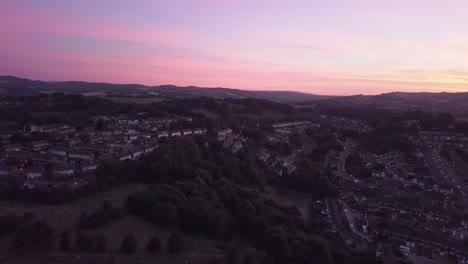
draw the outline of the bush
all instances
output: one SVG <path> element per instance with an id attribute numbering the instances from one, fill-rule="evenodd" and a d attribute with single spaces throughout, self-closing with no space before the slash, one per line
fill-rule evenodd
<path id="1" fill-rule="evenodd" d="M 95 236 L 92 235 L 84 232 L 83 231 L 79 231 L 77 234 L 77 245 L 80 250 L 87 251 L 94 250 L 96 247 L 96 241 Z"/>
<path id="2" fill-rule="evenodd" d="M 70 248 L 71 243 L 70 242 L 70 238 L 68 232 L 64 230 L 61 234 L 60 245 L 60 249 L 63 251 L 68 251 Z"/>
<path id="3" fill-rule="evenodd" d="M 128 234 L 123 240 L 121 246 L 121 252 L 127 254 L 131 254 L 135 252 L 137 247 L 137 241 L 133 234 Z"/>
<path id="4" fill-rule="evenodd" d="M 168 240 L 167 248 L 170 253 L 178 253 L 184 250 L 185 250 L 185 242 L 181 234 L 177 231 L 176 231 L 172 233 Z"/>
<path id="5" fill-rule="evenodd" d="M 105 234 L 101 232 L 97 236 L 97 242 L 96 249 L 101 252 L 106 251 L 107 247 L 107 242 Z"/>
<path id="6" fill-rule="evenodd" d="M 31 224 L 26 225 L 17 230 L 14 239 L 14 243 L 16 247 L 21 248 L 41 247 L 49 244 L 51 237 L 52 239 L 53 229 L 49 224 L 43 220 L 37 220 Z"/>
<path id="7" fill-rule="evenodd" d="M 161 242 L 159 238 L 156 236 L 152 236 L 154 237 L 151 237 L 148 243 L 147 248 L 148 252 L 155 253 L 156 253 L 160 250 L 161 246 Z"/>

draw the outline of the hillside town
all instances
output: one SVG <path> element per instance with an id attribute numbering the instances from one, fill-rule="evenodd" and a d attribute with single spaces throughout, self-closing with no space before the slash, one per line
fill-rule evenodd
<path id="1" fill-rule="evenodd" d="M 123 116 L 115 118 L 103 116 L 99 116 L 90 121 L 90 126 L 79 130 L 66 124 L 55 124 L 43 126 L 31 125 L 22 131 L 2 132 L 2 157 L 0 163 L 0 179 L 23 183 L 23 187 L 27 189 L 42 188 L 52 188 L 69 187 L 77 189 L 85 185 L 87 176 L 92 175 L 103 161 L 113 159 L 121 161 L 132 160 L 137 160 L 154 151 L 158 146 L 158 142 L 164 138 L 173 137 L 199 135 L 206 133 L 206 128 L 190 128 L 170 129 L 171 125 L 177 122 L 184 122 L 190 125 L 191 119 L 131 119 Z M 38 138 L 44 138 L 21 143 L 9 144 L 13 135 L 17 137 L 29 138 L 33 135 Z M 106 122 L 106 130 L 96 129 L 96 125 L 100 122 Z"/>
<path id="2" fill-rule="evenodd" d="M 329 238 L 338 241 L 357 254 L 371 252 L 377 263 L 391 264 L 399 261 L 432 260 L 442 263 L 467 264 L 468 260 L 467 240 L 468 232 L 468 163 L 463 155 L 468 148 L 468 138 L 462 133 L 432 130 L 399 133 L 406 141 L 397 147 L 390 145 L 387 152 L 378 148 L 384 141 L 369 144 L 366 135 L 372 135 L 376 128 L 366 120 L 343 115 L 325 114 L 285 118 L 279 122 L 256 120 L 250 123 L 232 127 L 221 121 L 217 128 L 201 126 L 193 117 L 155 118 L 143 112 L 130 115 L 95 115 L 84 126 L 61 123 L 41 124 L 23 123 L 21 129 L 3 131 L 0 135 L 1 143 L 0 176 L 2 184 L 7 183 L 26 191 L 37 190 L 52 192 L 63 190 L 81 191 L 96 177 L 103 164 L 117 164 L 116 170 L 124 168 L 133 162 L 133 171 L 160 158 L 152 155 L 159 150 L 162 157 L 169 151 L 164 147 L 185 138 L 197 139 L 201 142 L 207 138 L 214 140 L 193 148 L 198 151 L 202 148 L 209 149 L 212 145 L 221 144 L 214 156 L 210 149 L 208 155 L 220 160 L 220 171 L 230 168 L 224 150 L 237 157 L 253 157 L 250 163 L 242 163 L 241 168 L 246 167 L 254 171 L 252 179 L 254 186 L 260 186 L 260 195 L 271 195 L 269 187 L 284 192 L 284 199 L 288 200 L 287 193 L 299 191 L 308 194 L 301 203 L 308 204 L 306 209 L 302 208 L 303 216 L 316 210 L 321 225 Z M 164 171 L 174 160 L 164 158 L 151 169 Z M 195 154 L 173 163 L 183 171 L 186 162 L 198 159 Z M 261 178 L 257 168 L 267 171 L 269 182 Z M 199 175 L 195 181 L 210 181 L 212 176 L 202 180 Z M 179 170 L 175 170 L 169 177 L 178 177 Z M 241 174 L 251 172 L 232 169 Z M 186 144 L 199 144 L 194 140 Z"/>

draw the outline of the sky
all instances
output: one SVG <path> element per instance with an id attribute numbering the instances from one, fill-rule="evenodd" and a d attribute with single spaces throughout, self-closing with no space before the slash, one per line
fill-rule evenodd
<path id="1" fill-rule="evenodd" d="M 0 74 L 50 81 L 76 80 L 119 83 L 139 83 L 147 85 L 175 84 L 180 86 L 223 87 L 256 90 L 289 90 L 330 95 L 376 94 L 394 91 L 424 92 L 468 92 L 468 1 L 462 0 L 262 0 L 0 0 Z"/>

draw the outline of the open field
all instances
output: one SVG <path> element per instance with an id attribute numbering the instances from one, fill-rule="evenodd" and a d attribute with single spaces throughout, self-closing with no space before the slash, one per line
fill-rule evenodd
<path id="1" fill-rule="evenodd" d="M 160 97 L 138 98 L 120 97 L 104 97 L 104 98 L 115 102 L 126 103 L 146 104 L 148 104 L 154 102 L 161 102 L 166 100 L 168 100 Z"/>
<path id="2" fill-rule="evenodd" d="M 301 213 L 306 221 L 309 221 L 309 213 L 307 207 L 308 195 L 295 191 L 291 190 L 287 190 L 281 193 L 273 187 L 269 186 L 271 187 L 267 187 L 268 192 L 263 197 L 271 199 L 281 205 L 289 207 L 296 207 Z"/>
<path id="3" fill-rule="evenodd" d="M 102 97 L 106 96 L 106 93 L 102 92 L 86 92 L 82 94 L 85 96 L 95 96 Z"/>
<path id="4" fill-rule="evenodd" d="M 107 199 L 114 208 L 124 208 L 124 201 L 129 194 L 147 188 L 147 185 L 139 184 L 129 184 L 103 193 L 83 198 L 73 202 L 55 206 L 42 206 L 4 201 L 0 202 L 1 215 L 12 213 L 21 214 L 28 212 L 34 212 L 37 219 L 46 219 L 55 229 L 54 240 L 50 246 L 48 252 L 14 255 L 7 250 L 11 237 L 0 240 L 0 262 L 8 264 L 45 263 L 89 263 L 93 260 L 103 264 L 112 257 L 116 263 L 186 263 L 187 259 L 195 263 L 204 263 L 207 259 L 216 258 L 223 258 L 225 252 L 216 248 L 217 241 L 201 236 L 184 235 L 187 248 L 182 254 L 177 256 L 169 254 L 166 250 L 167 239 L 170 235 L 170 230 L 158 226 L 137 217 L 124 213 L 123 217 L 107 225 L 87 232 L 95 234 L 102 232 L 107 236 L 107 251 L 103 253 L 84 253 L 79 251 L 76 246 L 76 228 L 78 219 L 81 213 L 97 211 Z M 133 255 L 123 255 L 119 252 L 122 239 L 128 234 L 134 234 L 138 241 L 137 253 Z M 155 235 L 160 238 L 162 245 L 162 251 L 155 255 L 148 254 L 145 249 L 149 239 Z M 71 251 L 62 253 L 59 249 L 60 232 L 65 229 L 70 231 Z"/>

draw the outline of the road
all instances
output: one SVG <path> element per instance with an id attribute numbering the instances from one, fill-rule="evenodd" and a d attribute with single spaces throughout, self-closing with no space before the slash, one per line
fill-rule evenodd
<path id="1" fill-rule="evenodd" d="M 351 154 L 354 151 L 355 145 L 347 140 L 344 143 L 340 142 L 344 149 L 344 150 L 340 152 L 340 154 L 337 166 L 337 173 L 339 177 L 346 180 L 353 181 L 353 178 L 349 176 L 346 172 L 345 164 L 347 159 Z"/>
<path id="2" fill-rule="evenodd" d="M 339 218 L 339 210 L 335 199 L 327 198 L 326 200 L 328 216 L 331 223 L 349 246 L 350 244 L 354 244 L 357 250 L 365 250 L 367 247 L 367 241 L 360 236 L 350 231 L 344 227 Z"/>
<path id="3" fill-rule="evenodd" d="M 352 214 L 352 210 L 345 201 L 339 200 L 338 200 L 343 206 L 344 207 L 344 211 L 346 215 L 351 231 L 362 238 L 369 242 L 371 241 L 371 238 L 357 229 L 355 221 L 355 217 L 353 213 Z"/>

